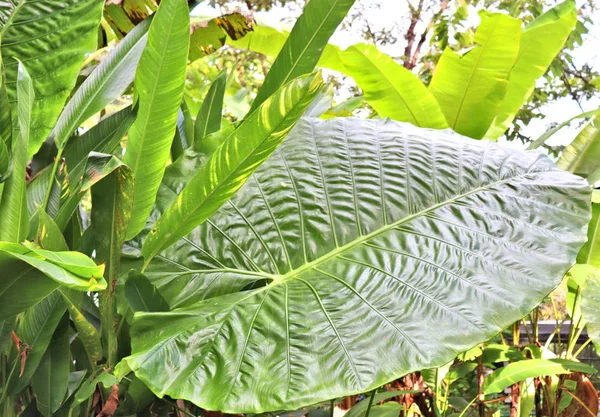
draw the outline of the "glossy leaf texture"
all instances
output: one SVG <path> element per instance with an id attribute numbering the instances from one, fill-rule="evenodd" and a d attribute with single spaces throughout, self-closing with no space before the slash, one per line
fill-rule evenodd
<path id="1" fill-rule="evenodd" d="M 24 241 L 29 231 L 29 221 L 27 208 L 26 191 L 27 186 L 26 173 L 28 162 L 27 151 L 30 138 L 32 119 L 32 112 L 35 94 L 31 77 L 22 62 L 18 62 L 17 97 L 17 123 L 18 127 L 17 134 L 12 143 L 11 149 L 12 171 L 4 186 L 0 202 L 0 241 L 4 241 L 20 243 Z"/>
<path id="2" fill-rule="evenodd" d="M 590 188 L 584 180 L 558 169 L 543 155 L 507 149 L 493 143 L 474 141 L 447 131 L 428 130 L 387 120 L 333 119 L 302 119 L 275 153 L 257 169 L 245 186 L 203 224 L 157 257 L 186 259 L 187 268 L 162 277 L 163 284 L 170 279 L 188 298 L 169 313 L 135 313 L 132 325 L 132 355 L 124 361 L 155 393 L 189 400 L 206 409 L 234 413 L 250 413 L 295 408 L 333 398 L 366 392 L 409 372 L 445 364 L 462 352 L 488 339 L 535 307 L 561 280 L 583 244 L 590 215 Z M 249 290 L 202 300 L 202 288 L 223 286 L 245 278 Z M 165 298 L 174 309 L 173 293 Z"/>
<path id="3" fill-rule="evenodd" d="M 596 116 L 586 125 L 569 145 L 565 149 L 557 162 L 557 166 L 563 169 L 586 178 L 592 184 L 600 180 L 600 116 Z"/>
<path id="4" fill-rule="evenodd" d="M 502 391 L 514 384 L 525 380 L 529 378 L 539 377 L 549 375 L 558 375 L 572 372 L 597 373 L 596 369 L 586 364 L 570 360 L 562 359 L 532 359 L 511 363 L 495 371 L 485 379 L 482 389 L 485 394 L 490 394 Z"/>
<path id="5" fill-rule="evenodd" d="M 222 143 L 197 173 L 182 190 L 174 202 L 153 226 L 143 245 L 143 253 L 147 263 L 161 251 L 181 238 L 207 219 L 239 189 L 248 179 L 254 170 L 260 166 L 284 139 L 321 89 L 322 85 L 321 73 L 314 73 L 296 79 L 281 88 L 243 121 L 238 127 L 225 137 Z"/>
<path id="6" fill-rule="evenodd" d="M 12 103 L 16 101 L 17 59 L 21 60 L 26 66 L 32 78 L 36 98 L 33 104 L 32 125 L 27 160 L 38 151 L 41 145 L 53 127 L 69 94 L 75 85 L 78 73 L 86 55 L 95 50 L 97 43 L 97 31 L 102 13 L 103 2 L 95 0 L 41 0 L 37 1 L 19 0 L 8 0 L 0 4 L 0 36 L 2 40 L 1 51 L 6 71 L 6 85 Z"/>
<path id="7" fill-rule="evenodd" d="M 254 110 L 281 87 L 295 78 L 313 71 L 319 60 L 329 39 L 348 12 L 356 0 L 312 0 L 304 7 L 302 15 L 297 20 L 266 77 L 264 82 L 252 104 L 250 112 Z"/>
<path id="8" fill-rule="evenodd" d="M 186 0 L 164 0 L 160 5 L 153 19 L 148 32 L 148 39 L 137 69 L 134 88 L 139 97 L 138 105 L 139 109 L 137 117 L 130 129 L 124 163 L 130 167 L 135 177 L 133 214 L 127 235 L 129 239 L 138 234 L 143 228 L 154 203 L 169 155 L 172 140 L 175 132 L 178 112 L 183 95 L 189 44 L 189 12 Z"/>
<path id="9" fill-rule="evenodd" d="M 492 14 L 484 11 L 480 13 L 481 21 L 474 38 L 475 46 L 461 55 L 447 47 L 444 51 L 436 67 L 429 89 L 439 103 L 449 125 L 455 131 L 466 136 L 477 139 L 483 137 L 494 119 L 506 94 L 510 72 L 518 55 L 521 36 L 521 21 L 502 14 Z"/>
<path id="10" fill-rule="evenodd" d="M 404 122 L 410 122 L 416 126 L 443 129 L 449 127 L 437 101 L 433 95 L 415 75 L 387 55 L 381 52 L 373 45 L 358 44 L 350 47 L 340 53 L 345 69 L 345 73 L 351 76 L 362 90 L 366 100 L 377 112 L 381 116 Z"/>
<path id="11" fill-rule="evenodd" d="M 577 10 L 574 0 L 567 0 L 551 9 L 525 26 L 523 31 L 518 54 L 516 61 L 510 72 L 508 87 L 505 97 L 492 124 L 484 137 L 491 139 L 497 139 L 506 131 L 514 119 L 522 105 L 526 102 L 534 91 L 536 80 L 543 75 L 556 56 L 560 52 L 577 21 Z"/>
<path id="12" fill-rule="evenodd" d="M 134 80 L 137 66 L 146 43 L 148 30 L 151 20 L 147 19 L 138 24 L 112 51 L 94 70 L 86 79 L 68 102 L 60 116 L 52 132 L 51 136 L 59 148 L 63 148 L 70 136 L 80 124 L 93 115 L 101 110 L 108 104 L 121 95 Z"/>

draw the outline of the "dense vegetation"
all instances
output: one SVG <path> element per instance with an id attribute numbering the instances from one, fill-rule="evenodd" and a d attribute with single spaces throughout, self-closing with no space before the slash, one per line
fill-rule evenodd
<path id="1" fill-rule="evenodd" d="M 515 140 L 519 122 L 533 118 L 530 105 L 543 101 L 536 82 L 562 66 L 583 31 L 575 3 L 569 0 L 551 7 L 525 8 L 527 17 L 501 6 L 499 12 L 481 11 L 478 29 L 453 47 L 440 41 L 440 27 L 458 24 L 435 13 L 429 53 L 409 50 L 402 62 L 391 58 L 371 43 L 341 48 L 328 41 L 355 4 L 355 0 L 310 0 L 289 32 L 254 21 L 251 14 L 237 12 L 214 16 L 189 15 L 195 4 L 187 1 L 7 0 L 0 5 L 0 416 L 195 416 L 222 413 L 318 415 L 349 409 L 349 417 L 444 416 L 529 416 L 596 416 L 599 396 L 589 378 L 597 370 L 577 359 L 589 343 L 600 343 L 600 197 L 594 186 L 600 179 L 600 110 L 581 114 L 582 130 L 564 150 L 546 147 L 555 161 L 538 151 L 523 151 L 495 143 L 501 137 Z M 361 93 L 334 105 L 338 86 L 320 71 L 353 79 Z M 557 327 L 545 345 L 540 343 L 538 322 L 549 299 Z M 527 146 L 538 149 L 572 120 L 562 121 Z M 558 307 L 550 294 L 561 284 L 567 295 Z M 593 82 L 579 86 L 566 83 L 584 95 L 593 95 Z M 423 1 L 410 11 L 415 22 L 423 11 Z M 270 8 L 270 1 L 248 2 L 251 7 Z M 521 320 L 529 337 L 521 339 Z"/>

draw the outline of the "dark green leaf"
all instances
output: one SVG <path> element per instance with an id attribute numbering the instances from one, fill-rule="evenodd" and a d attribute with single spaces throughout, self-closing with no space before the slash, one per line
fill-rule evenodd
<path id="1" fill-rule="evenodd" d="M 46 417 L 51 417 L 58 409 L 61 406 L 67 392 L 69 377 L 70 362 L 69 341 L 69 324 L 68 315 L 64 315 L 60 321 L 53 335 L 49 346 L 41 360 L 32 378 L 32 388 L 37 401 L 38 410 Z"/>
<path id="2" fill-rule="evenodd" d="M 170 310 L 169 306 L 163 297 L 158 291 L 156 287 L 151 283 L 145 275 L 135 271 L 130 271 L 129 275 L 125 284 L 125 295 L 131 309 L 134 313 L 138 311 L 153 312 L 169 311 Z"/>

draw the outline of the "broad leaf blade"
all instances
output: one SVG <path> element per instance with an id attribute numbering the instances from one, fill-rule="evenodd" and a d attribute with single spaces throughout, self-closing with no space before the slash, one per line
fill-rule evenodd
<path id="1" fill-rule="evenodd" d="M 488 339 L 535 307 L 560 281 L 584 243 L 589 214 L 590 188 L 583 179 L 557 169 L 545 156 L 505 148 L 493 143 L 470 140 L 447 131 L 431 131 L 389 121 L 343 118 L 327 121 L 302 119 L 292 133 L 230 201 L 177 245 L 188 245 L 182 256 L 193 257 L 198 269 L 186 276 L 171 277 L 188 293 L 216 281 L 224 284 L 243 275 L 255 283 L 255 289 L 204 300 L 192 297 L 174 311 L 161 313 L 135 313 L 131 331 L 133 355 L 125 360 L 129 367 L 157 394 L 190 400 L 204 408 L 231 413 L 291 409 L 329 399 L 367 391 L 410 372 L 446 363 L 462 352 Z"/>
<path id="2" fill-rule="evenodd" d="M 588 229 L 588 239 L 586 243 L 579 253 L 577 259 L 578 264 L 589 264 L 596 268 L 600 268 L 600 201 L 597 202 L 593 201 L 592 208 L 592 219 L 589 224 Z"/>
<path id="3" fill-rule="evenodd" d="M 511 70 L 507 92 L 496 116 L 485 136 L 490 139 L 497 139 L 507 130 L 521 107 L 529 98 L 534 91 L 536 80 L 543 75 L 555 57 L 559 53 L 577 21 L 577 10 L 574 0 L 567 0 L 551 9 L 527 25 L 523 31 L 518 55 L 514 66 Z"/>
<path id="4" fill-rule="evenodd" d="M 379 51 L 374 45 L 357 44 L 341 52 L 342 61 L 346 69 L 345 73 L 353 78 L 362 90 L 366 100 L 377 112 L 382 117 L 388 117 L 394 120 L 412 123 L 416 126 L 442 129 L 448 127 L 446 120 L 436 99 L 415 75 L 387 55 Z"/>
<path id="5" fill-rule="evenodd" d="M 33 106 L 31 133 L 27 155 L 27 161 L 36 153 L 54 125 L 67 97 L 75 85 L 77 76 L 86 55 L 95 50 L 97 43 L 97 31 L 102 13 L 103 2 L 95 0 L 41 0 L 37 1 L 15 0 L 0 3 L 0 36 L 2 40 L 2 53 L 5 64 L 8 94 L 11 100 L 15 102 L 16 90 L 14 82 L 17 78 L 17 59 L 24 61 L 32 78 L 36 97 Z"/>
<path id="6" fill-rule="evenodd" d="M 588 334 L 596 349 L 600 349 L 600 269 L 594 268 L 592 273 L 589 274 L 582 288 L 581 311 L 583 318 L 586 322 L 586 327 Z"/>
<path id="7" fill-rule="evenodd" d="M 63 148 L 68 138 L 82 122 L 101 110 L 112 101 L 121 95 L 134 79 L 137 65 L 147 40 L 147 33 L 151 20 L 147 19 L 138 24 L 93 71 L 78 89 L 69 101 L 60 116 L 51 134 L 58 148 Z"/>
<path id="8" fill-rule="evenodd" d="M 148 34 L 148 40 L 137 69 L 134 89 L 139 96 L 139 107 L 138 116 L 131 127 L 124 161 L 132 170 L 135 177 L 133 214 L 127 235 L 129 239 L 138 234 L 143 228 L 154 203 L 167 161 L 176 126 L 178 111 L 183 96 L 189 40 L 189 12 L 186 0 L 163 0 L 160 5 L 152 21 Z"/>
<path id="9" fill-rule="evenodd" d="M 458 133 L 477 139 L 483 137 L 497 114 L 507 90 L 510 71 L 515 63 L 519 49 L 521 34 L 521 21 L 502 14 L 493 14 L 481 12 L 481 23 L 476 32 L 474 41 L 476 46 L 461 56 L 449 48 L 445 49 L 436 67 L 429 89 L 436 98 L 445 116 L 449 126 Z"/>
<path id="10" fill-rule="evenodd" d="M 280 51 L 255 99 L 252 104 L 250 112 L 258 108 L 265 100 L 276 92 L 281 87 L 296 77 L 312 72 L 317 64 L 329 39 L 348 12 L 356 0 L 312 0 L 304 7 L 302 15 L 298 19 Z"/>

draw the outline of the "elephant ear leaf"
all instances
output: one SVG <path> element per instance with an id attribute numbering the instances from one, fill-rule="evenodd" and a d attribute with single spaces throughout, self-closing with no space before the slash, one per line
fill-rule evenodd
<path id="1" fill-rule="evenodd" d="M 336 119 L 302 119 L 285 141 L 230 200 L 171 249 L 187 247 L 186 255 L 195 259 L 199 267 L 190 274 L 171 277 L 189 294 L 204 286 L 247 278 L 251 289 L 201 300 L 193 296 L 169 312 L 136 312 L 131 326 L 132 354 L 124 363 L 156 394 L 191 400 L 202 408 L 230 413 L 252 413 L 299 408 L 303 405 L 367 391 L 410 372 L 447 363 L 459 354 L 486 340 L 531 310 L 558 284 L 584 244 L 590 215 L 590 188 L 583 179 L 558 169 L 544 155 L 505 148 L 495 143 L 475 141 L 448 131 L 429 130 L 386 120 Z"/>
<path id="2" fill-rule="evenodd" d="M 103 2 L 95 0 L 38 0 L 34 1 L 20 0 L 7 0 L 0 3 L 0 37 L 2 41 L 2 55 L 6 72 L 7 90 L 10 99 L 14 100 L 17 94 L 15 82 L 18 75 L 18 67 L 17 58 L 25 63 L 32 79 L 36 98 L 33 104 L 31 133 L 27 155 L 27 161 L 37 152 L 55 123 L 70 92 L 74 88 L 79 71 L 86 55 L 94 51 L 97 45 L 98 27 L 102 14 Z"/>

